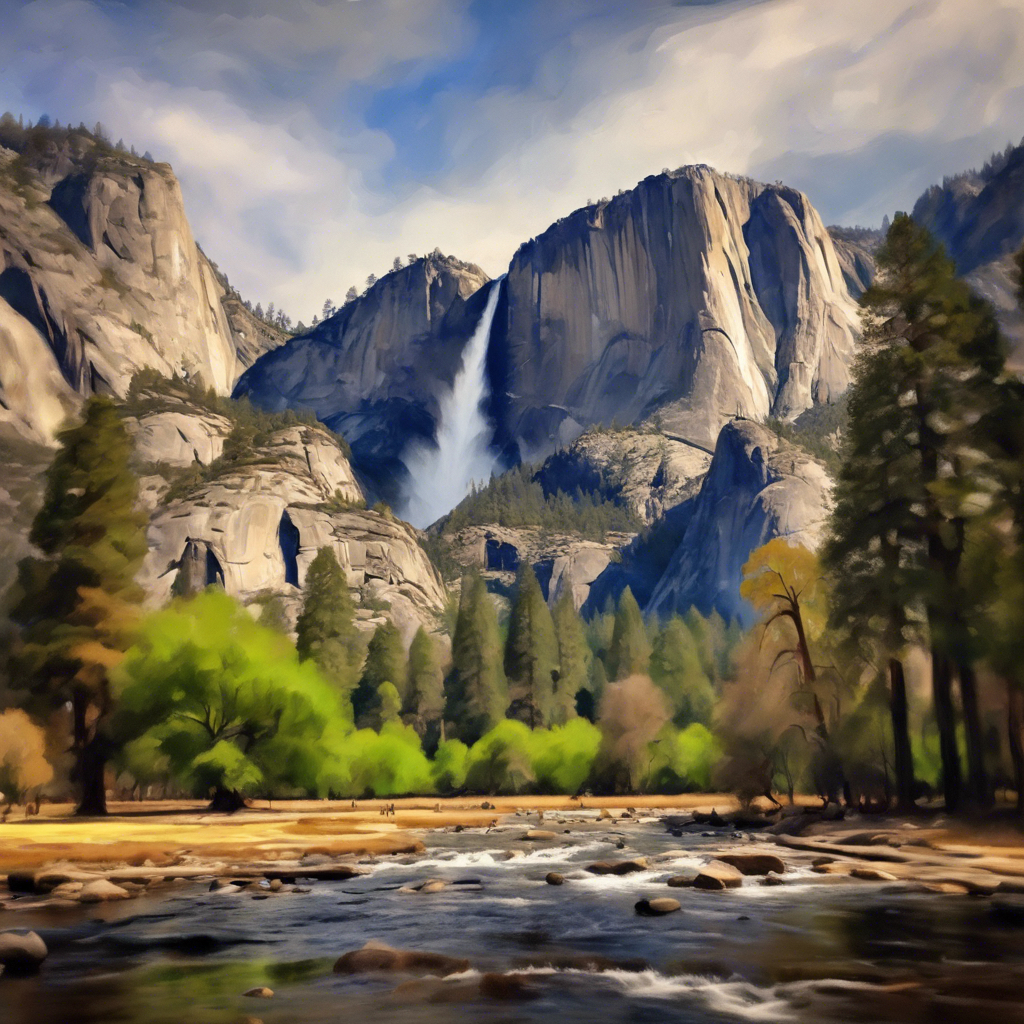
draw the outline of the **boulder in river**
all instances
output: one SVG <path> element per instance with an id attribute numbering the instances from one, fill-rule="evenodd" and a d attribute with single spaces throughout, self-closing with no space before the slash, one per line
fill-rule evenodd
<path id="1" fill-rule="evenodd" d="M 527 832 L 522 838 L 529 841 L 534 841 L 551 840 L 557 838 L 556 833 L 551 831 L 536 829 Z"/>
<path id="2" fill-rule="evenodd" d="M 550 885 L 558 886 L 564 884 L 565 880 L 564 876 L 556 872 L 549 872 L 546 876 L 545 881 Z"/>
<path id="3" fill-rule="evenodd" d="M 728 853 L 719 855 L 717 859 L 738 869 L 742 874 L 747 876 L 766 875 L 770 872 L 781 874 L 785 873 L 786 867 L 783 861 L 778 856 L 768 853 Z"/>
<path id="4" fill-rule="evenodd" d="M 898 877 L 891 873 L 872 866 L 859 866 L 852 868 L 849 872 L 850 876 L 861 880 L 872 881 L 883 881 L 888 882 L 897 881 Z"/>
<path id="5" fill-rule="evenodd" d="M 620 876 L 643 871 L 648 869 L 648 860 L 642 857 L 631 860 L 597 862 L 588 866 L 586 870 L 593 874 L 602 875 L 616 875 Z"/>
<path id="6" fill-rule="evenodd" d="M 78 897 L 80 903 L 96 903 L 116 901 L 131 898 L 130 892 L 104 879 L 100 879 L 84 884 Z"/>
<path id="7" fill-rule="evenodd" d="M 667 881 L 668 887 L 693 887 L 697 876 L 697 872 L 691 871 L 670 877 Z"/>
<path id="8" fill-rule="evenodd" d="M 351 974 L 374 972 L 390 972 L 437 975 L 441 977 L 467 971 L 471 965 L 468 960 L 433 952 L 395 949 L 379 942 L 371 940 L 360 949 L 348 952 L 340 957 L 334 966 L 334 973 Z"/>
<path id="9" fill-rule="evenodd" d="M 702 867 L 694 880 L 693 887 L 706 890 L 719 890 L 742 886 L 743 874 L 736 868 L 731 865 L 715 860 Z"/>
<path id="10" fill-rule="evenodd" d="M 649 900 L 644 898 L 635 904 L 635 910 L 638 915 L 645 916 L 663 916 L 681 909 L 681 903 L 677 900 L 666 896 Z"/>
<path id="11" fill-rule="evenodd" d="M 243 997 L 270 999 L 274 996 L 273 990 L 265 986 L 261 986 L 250 989 L 243 993 Z"/>
<path id="12" fill-rule="evenodd" d="M 6 972 L 13 974 L 31 973 L 37 970 L 48 955 L 48 949 L 39 935 L 32 931 L 22 932 L 6 931 L 0 933 L 0 966 Z"/>

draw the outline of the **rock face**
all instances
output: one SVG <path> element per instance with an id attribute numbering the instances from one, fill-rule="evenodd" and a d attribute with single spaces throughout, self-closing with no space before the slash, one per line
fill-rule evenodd
<path id="1" fill-rule="evenodd" d="M 151 511 L 148 535 L 150 550 L 138 579 L 155 606 L 169 599 L 175 578 L 181 573 L 180 585 L 193 590 L 216 582 L 245 603 L 272 593 L 284 597 L 295 613 L 308 566 L 321 546 L 331 546 L 359 598 L 379 608 L 386 601 L 396 625 L 408 635 L 443 607 L 446 591 L 411 527 L 385 513 L 368 510 L 347 458 L 337 439 L 321 426 L 284 425 L 247 452 L 209 468 L 223 450 L 232 424 L 223 416 L 183 407 L 176 411 L 164 408 L 126 420 L 136 439 L 136 457 L 142 465 L 162 462 L 161 471 L 143 478 L 143 497 Z M 195 468 L 195 463 L 208 468 L 180 497 L 167 491 L 174 475 L 169 468 Z"/>
<path id="2" fill-rule="evenodd" d="M 692 502 L 689 519 L 680 544 L 668 564 L 648 604 L 648 610 L 665 616 L 695 606 L 705 615 L 715 608 L 728 620 L 737 617 L 748 622 L 751 614 L 739 596 L 742 568 L 752 552 L 772 538 L 782 536 L 815 550 L 820 543 L 831 496 L 831 481 L 824 467 L 797 447 L 788 444 L 769 429 L 745 420 L 728 424 L 721 432 L 711 467 L 698 496 Z"/>
<path id="3" fill-rule="evenodd" d="M 737 617 L 745 623 L 751 622 L 751 611 L 739 594 L 743 565 L 754 550 L 776 536 L 785 536 L 814 550 L 818 545 L 830 505 L 832 482 L 823 465 L 800 448 L 781 439 L 774 431 L 753 422 L 737 420 L 722 428 L 711 464 L 698 494 L 669 510 L 644 536 L 636 538 L 591 586 L 585 613 L 600 610 L 610 595 L 614 599 L 628 585 L 645 610 L 665 616 L 695 607 L 705 615 L 716 609 L 727 621 Z"/>
<path id="4" fill-rule="evenodd" d="M 571 495 L 576 489 L 600 494 L 603 498 L 625 504 L 646 524 L 654 522 L 668 509 L 696 494 L 711 462 L 711 452 L 656 430 L 623 429 L 614 431 L 588 430 L 570 445 L 548 458 L 537 473 L 536 477 L 549 495 L 560 489 Z"/>
<path id="5" fill-rule="evenodd" d="M 1024 319 L 1017 301 L 1013 256 L 1024 243 L 1024 147 L 1023 143 L 993 157 L 981 171 L 970 171 L 945 180 L 941 185 L 932 186 L 917 200 L 912 217 L 926 227 L 944 244 L 957 265 L 958 272 L 965 277 L 975 290 L 995 305 L 1003 329 L 1015 344 L 1014 361 L 1018 368 L 1024 367 Z"/>
<path id="6" fill-rule="evenodd" d="M 870 285 L 876 273 L 874 254 L 884 237 L 880 230 L 852 228 L 828 227 L 848 291 L 853 296 L 859 298 Z"/>
<path id="7" fill-rule="evenodd" d="M 453 555 L 460 564 L 481 569 L 486 576 L 495 576 L 509 588 L 512 584 L 514 575 L 522 561 L 528 561 L 534 568 L 546 599 L 553 606 L 567 589 L 571 592 L 577 610 L 586 602 L 593 582 L 599 578 L 616 556 L 617 550 L 630 541 L 632 534 L 609 534 L 604 541 L 585 540 L 577 536 L 548 534 L 537 527 L 510 528 L 493 525 L 470 526 L 448 539 Z"/>
<path id="8" fill-rule="evenodd" d="M 47 440 L 80 396 L 96 391 L 123 395 L 134 370 L 147 365 L 163 372 L 197 372 L 221 393 L 229 392 L 240 371 L 259 352 L 284 338 L 266 325 L 259 327 L 195 243 L 185 214 L 180 188 L 170 168 L 113 149 L 86 133 L 38 129 L 25 132 L 8 123 L 0 126 L 0 416 L 32 436 Z"/>
<path id="9" fill-rule="evenodd" d="M 481 269 L 450 257 L 428 256 L 389 274 L 317 327 L 260 358 L 240 379 L 234 394 L 248 397 L 259 407 L 273 411 L 289 408 L 306 408 L 349 440 L 358 466 L 386 493 L 388 481 L 404 471 L 399 458 L 410 439 L 434 437 L 440 395 L 457 373 L 463 348 L 483 310 L 481 288 L 489 280 Z"/>
<path id="10" fill-rule="evenodd" d="M 817 402 L 828 402 L 848 386 L 857 317 L 832 240 L 809 201 L 796 190 L 723 175 L 701 165 L 647 178 L 631 191 L 575 212 L 517 251 L 507 275 L 507 319 L 502 340 L 507 348 L 510 427 L 525 457 L 546 454 L 591 423 L 635 422 L 659 408 L 666 429 L 711 448 L 722 424 L 735 415 L 793 417 Z"/>

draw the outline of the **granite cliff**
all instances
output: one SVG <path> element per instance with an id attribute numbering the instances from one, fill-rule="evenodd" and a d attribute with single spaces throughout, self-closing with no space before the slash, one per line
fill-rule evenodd
<path id="1" fill-rule="evenodd" d="M 792 418 L 815 403 L 833 401 L 848 385 L 858 317 L 832 240 L 807 198 L 796 190 L 721 174 L 702 165 L 646 178 L 631 191 L 573 213 L 524 246 L 514 256 L 507 277 L 507 316 L 492 342 L 505 347 L 509 427 L 525 457 L 548 454 L 592 423 L 636 422 L 657 410 L 666 429 L 711 448 L 722 425 L 734 416 Z"/>
<path id="2" fill-rule="evenodd" d="M 251 316 L 195 242 L 185 214 L 180 188 L 171 168 L 111 147 L 87 131 L 43 128 L 21 129 L 9 118 L 0 125 L 0 417 L 27 437 L 46 440 L 83 395 L 100 392 L 123 396 L 135 369 L 151 366 L 168 375 L 174 372 L 198 373 L 221 394 L 229 393 L 239 373 L 260 353 L 282 341 L 284 335 Z"/>
<path id="3" fill-rule="evenodd" d="M 750 421 L 736 420 L 722 428 L 709 469 L 697 494 L 669 510 L 647 533 L 637 537 L 591 586 L 587 610 L 599 610 L 610 595 L 614 597 L 629 585 L 647 612 L 665 616 L 695 607 L 704 615 L 716 610 L 726 619 L 738 618 L 749 625 L 752 613 L 739 596 L 743 565 L 754 550 L 776 536 L 785 536 L 814 550 L 820 543 L 831 500 L 832 481 L 824 465 L 801 448 L 781 438 L 776 432 Z"/>
<path id="4" fill-rule="evenodd" d="M 458 369 L 462 351 L 483 310 L 483 286 L 489 279 L 478 267 L 436 253 L 390 273 L 318 326 L 260 358 L 239 380 L 234 394 L 270 411 L 299 408 L 309 410 L 350 442 L 357 468 L 370 480 L 375 491 L 394 501 L 405 471 L 400 456 L 411 439 L 432 439 L 436 428 L 439 395 L 450 385 Z"/>

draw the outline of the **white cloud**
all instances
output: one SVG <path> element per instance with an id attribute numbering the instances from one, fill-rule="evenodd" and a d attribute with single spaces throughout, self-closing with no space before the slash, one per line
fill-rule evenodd
<path id="1" fill-rule="evenodd" d="M 1024 134 L 1024 0 L 995 0 L 976 6 L 957 0 L 774 0 L 703 7 L 639 5 L 616 17 L 584 17 L 522 58 L 523 74 L 489 86 L 455 75 L 426 103 L 424 118 L 442 126 L 444 157 L 419 183 L 392 173 L 397 141 L 361 121 L 360 95 L 421 77 L 472 50 L 478 32 L 465 0 L 338 2 L 234 0 L 216 17 L 205 0 L 163 5 L 163 29 L 155 35 L 140 21 L 115 22 L 84 1 L 35 0 L 0 45 L 0 85 L 59 116 L 105 120 L 115 134 L 175 164 L 196 236 L 244 293 L 308 319 L 328 294 L 338 300 L 348 286 L 389 268 L 393 255 L 439 247 L 500 274 L 518 245 L 587 200 L 625 188 L 663 167 L 703 161 L 733 172 L 795 179 L 832 220 L 875 222 L 898 205 L 909 206 L 924 184 L 945 172 L 980 163 L 990 150 Z M 558 14 L 573 9 L 571 0 L 551 0 Z"/>

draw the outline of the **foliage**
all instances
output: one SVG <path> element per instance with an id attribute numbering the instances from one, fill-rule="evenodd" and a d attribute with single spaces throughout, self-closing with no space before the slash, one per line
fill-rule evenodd
<path id="1" fill-rule="evenodd" d="M 434 756 L 432 768 L 432 777 L 437 790 L 442 793 L 450 793 L 460 790 L 465 784 L 469 749 L 466 744 L 456 739 L 441 741 Z"/>
<path id="2" fill-rule="evenodd" d="M 577 694 L 585 690 L 594 693 L 591 675 L 594 658 L 588 643 L 583 623 L 575 607 L 571 593 L 568 587 L 556 603 L 552 614 L 558 650 L 559 678 L 559 688 L 564 695 L 564 701 L 572 700 L 575 710 Z M 565 718 L 573 717 L 570 711 Z"/>
<path id="3" fill-rule="evenodd" d="M 591 539 L 604 540 L 609 532 L 633 533 L 638 531 L 642 525 L 635 512 L 628 506 L 606 498 L 598 491 L 585 492 L 578 489 L 571 495 L 559 490 L 546 496 L 543 487 L 535 478 L 535 468 L 525 465 L 519 465 L 490 480 L 485 486 L 472 492 L 441 522 L 441 533 L 451 534 L 478 523 L 492 523 L 507 527 L 538 527 L 549 532 L 577 535 Z"/>
<path id="4" fill-rule="evenodd" d="M 848 397 L 845 393 L 835 402 L 814 405 L 791 422 L 774 418 L 767 420 L 766 425 L 781 438 L 799 447 L 824 464 L 833 476 L 837 475 L 842 464 L 841 445 L 849 425 Z"/>
<path id="5" fill-rule="evenodd" d="M 657 740 L 657 749 L 653 758 L 650 788 L 656 792 L 702 791 L 706 792 L 711 789 L 714 772 L 722 757 L 722 746 L 719 740 L 703 723 L 693 722 L 680 730 L 670 727 L 663 729 Z"/>
<path id="6" fill-rule="evenodd" d="M 695 639 L 683 619 L 675 615 L 665 624 L 656 637 L 650 662 L 650 674 L 653 682 L 665 692 L 673 712 L 673 720 L 679 727 L 692 723 L 710 724 L 716 696 L 711 682 L 703 668 Z"/>
<path id="7" fill-rule="evenodd" d="M 421 626 L 414 636 L 410 646 L 406 674 L 407 686 L 403 710 L 403 720 L 414 728 L 422 740 L 429 736 L 431 744 L 435 746 L 440 736 L 445 707 L 444 679 L 436 642 Z"/>
<path id="8" fill-rule="evenodd" d="M 44 732 L 21 709 L 11 709 L 0 714 L 0 802 L 18 803 L 29 793 L 48 783 L 53 778 L 53 770 L 46 757 L 46 744 Z"/>
<path id="9" fill-rule="evenodd" d="M 651 648 L 644 621 L 637 602 L 630 588 L 626 587 L 620 596 L 616 612 L 606 661 L 609 677 L 616 681 L 647 671 L 651 653 Z"/>
<path id="10" fill-rule="evenodd" d="M 511 701 L 509 715 L 535 728 L 548 725 L 554 720 L 564 721 L 571 715 L 571 709 L 561 697 L 558 667 L 558 651 L 553 620 L 532 566 L 524 560 L 518 574 L 505 648 L 504 665 Z"/>
<path id="11" fill-rule="evenodd" d="M 458 616 L 453 638 L 452 667 L 445 684 L 446 702 L 445 720 L 451 722 L 458 737 L 468 744 L 472 744 L 502 719 L 508 704 L 508 689 L 502 665 L 502 648 L 495 609 L 482 578 L 475 573 L 463 577 Z"/>
<path id="12" fill-rule="evenodd" d="M 361 727 L 379 728 L 383 721 L 382 716 L 384 709 L 380 701 L 380 689 L 384 683 L 390 683 L 395 690 L 400 710 L 407 689 L 406 674 L 406 653 L 400 632 L 390 619 L 386 619 L 376 629 L 369 643 L 360 679 L 352 698 L 355 721 Z"/>
<path id="13" fill-rule="evenodd" d="M 288 640 L 275 631 L 262 627 L 230 597 L 212 587 L 191 600 L 179 600 L 148 618 L 112 679 L 119 703 L 114 723 L 115 733 L 125 742 L 153 733 L 159 740 L 158 750 L 168 758 L 173 775 L 196 792 L 273 792 L 281 787 L 295 787 L 308 792 L 318 792 L 318 774 L 327 752 L 323 741 L 328 724 L 345 721 L 338 693 L 322 679 L 312 661 L 301 662 Z"/>
<path id="14" fill-rule="evenodd" d="M 314 661 L 324 678 L 334 686 L 342 696 L 344 704 L 348 705 L 351 692 L 355 685 L 363 655 L 362 644 L 355 623 L 355 607 L 349 592 L 346 575 L 331 548 L 325 546 L 319 550 L 306 571 L 302 609 L 298 617 L 296 646 L 300 659 Z"/>
<path id="15" fill-rule="evenodd" d="M 343 737 L 323 764 L 319 777 L 319 789 L 339 795 L 384 797 L 416 793 L 429 793 L 434 789 L 430 763 L 423 752 L 416 731 L 396 721 L 384 723 L 379 732 L 369 729 L 361 729 Z"/>
<path id="16" fill-rule="evenodd" d="M 664 693 L 645 675 L 632 675 L 623 680 L 608 685 L 600 703 L 599 723 L 603 737 L 601 755 L 603 772 L 610 786 L 622 792 L 639 792 L 650 781 L 653 757 L 650 747 L 671 716 Z"/>
<path id="17" fill-rule="evenodd" d="M 82 789 L 80 809 L 94 813 L 105 813 L 103 767 L 109 751 L 102 731 L 111 707 L 108 676 L 129 643 L 141 592 L 133 580 L 147 551 L 144 512 L 137 507 L 138 483 L 130 468 L 132 445 L 112 401 L 94 396 L 85 405 L 83 420 L 58 433 L 59 448 L 48 471 L 44 502 L 35 518 L 30 537 L 45 557 L 24 559 L 20 564 L 11 618 L 22 627 L 21 645 L 16 654 L 16 677 L 31 690 L 32 705 L 52 708 L 72 704 L 77 777 Z"/>

